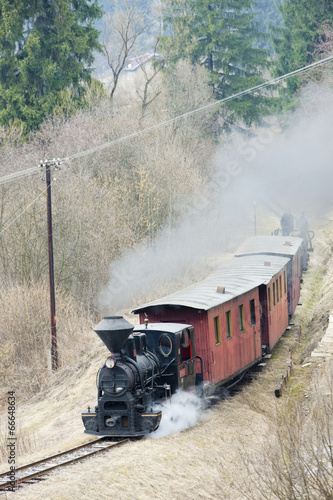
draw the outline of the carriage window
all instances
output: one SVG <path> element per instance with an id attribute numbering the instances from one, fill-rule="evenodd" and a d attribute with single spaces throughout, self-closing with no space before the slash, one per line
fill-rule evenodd
<path id="1" fill-rule="evenodd" d="M 284 271 L 284 292 L 285 294 L 287 290 L 286 281 L 286 271 Z"/>
<path id="2" fill-rule="evenodd" d="M 280 298 L 282 298 L 282 278 L 280 274 L 279 278 L 280 292 Z"/>
<path id="3" fill-rule="evenodd" d="M 255 310 L 255 304 L 254 299 L 251 299 L 250 302 L 250 308 L 251 324 L 253 327 L 256 323 Z"/>
<path id="4" fill-rule="evenodd" d="M 277 303 L 279 303 L 279 291 L 278 282 L 278 278 L 276 281 L 276 293 Z"/>
<path id="5" fill-rule="evenodd" d="M 231 316 L 231 312 L 230 310 L 226 312 L 226 322 L 227 334 L 227 338 L 231 338 L 232 337 L 232 333 Z"/>
<path id="6" fill-rule="evenodd" d="M 172 351 L 172 342 L 169 336 L 165 334 L 160 338 L 160 340 L 159 345 L 161 353 L 164 355 L 162 356 L 168 357 Z"/>
<path id="7" fill-rule="evenodd" d="M 269 311 L 271 311 L 271 290 L 272 289 L 268 288 L 268 299 L 269 307 Z"/>
<path id="8" fill-rule="evenodd" d="M 244 308 L 243 304 L 239 306 L 239 318 L 240 328 L 240 332 L 244 332 L 245 330 L 245 325 L 244 312 Z"/>
<path id="9" fill-rule="evenodd" d="M 298 252 L 295 256 L 294 261 L 294 269 L 293 276 L 296 277 L 297 277 L 298 273 L 300 258 L 299 260 L 299 255 Z"/>
<path id="10" fill-rule="evenodd" d="M 214 318 L 214 325 L 215 337 L 216 345 L 220 344 L 221 342 L 220 325 L 219 316 L 215 317 Z"/>
<path id="11" fill-rule="evenodd" d="M 276 296 L 275 287 L 275 283 L 273 283 L 273 304 L 275 307 L 276 303 Z"/>

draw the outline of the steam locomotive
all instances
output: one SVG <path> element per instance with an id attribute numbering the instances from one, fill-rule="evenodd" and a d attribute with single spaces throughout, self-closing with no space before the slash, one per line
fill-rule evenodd
<path id="1" fill-rule="evenodd" d="M 167 324 L 150 324 L 146 321 L 145 325 L 134 327 L 121 316 L 104 318 L 94 329 L 111 353 L 98 373 L 98 404 L 92 413 L 88 407 L 88 412 L 82 414 L 82 418 L 87 434 L 104 435 L 115 437 L 139 437 L 158 429 L 162 414 L 161 410 L 154 410 L 154 404 L 158 401 L 167 400 L 178 388 L 187 389 L 194 386 L 202 380 L 202 370 L 197 373 L 196 368 L 196 358 L 194 354 L 194 326 L 173 323 Z"/>
<path id="2" fill-rule="evenodd" d="M 306 268 L 308 255 L 302 238 L 280 236 L 252 237 L 243 243 L 232 258 L 206 279 L 177 292 L 144 305 L 132 311 L 140 316 L 141 325 L 134 327 L 121 317 L 105 317 L 94 329 L 110 352 L 98 375 L 98 395 L 96 408 L 81 414 L 86 433 L 117 438 L 124 437 L 141 437 L 157 429 L 160 423 L 162 414 L 156 404 L 166 400 L 179 389 L 193 390 L 207 386 L 216 387 L 234 382 L 272 350 L 288 326 L 290 317 L 297 306 L 300 294 L 302 272 Z"/>

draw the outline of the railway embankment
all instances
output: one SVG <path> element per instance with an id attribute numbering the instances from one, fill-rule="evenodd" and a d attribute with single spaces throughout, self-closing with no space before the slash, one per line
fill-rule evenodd
<path id="1" fill-rule="evenodd" d="M 311 358 L 333 358 L 333 312 L 329 317 L 329 323 L 325 333 L 319 343 L 318 341 L 317 347 L 313 350 L 311 354 Z"/>

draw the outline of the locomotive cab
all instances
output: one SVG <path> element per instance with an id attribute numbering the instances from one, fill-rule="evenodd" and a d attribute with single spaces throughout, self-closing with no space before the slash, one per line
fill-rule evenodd
<path id="1" fill-rule="evenodd" d="M 195 386 L 198 377 L 196 371 L 196 362 L 194 336 L 194 326 L 174 323 L 152 323 L 145 325 L 139 325 L 134 328 L 134 336 L 145 333 L 147 349 L 155 354 L 159 361 L 161 374 L 162 383 L 170 386 L 171 395 L 178 389 L 187 389 Z M 163 397 L 162 392 L 159 397 Z"/>

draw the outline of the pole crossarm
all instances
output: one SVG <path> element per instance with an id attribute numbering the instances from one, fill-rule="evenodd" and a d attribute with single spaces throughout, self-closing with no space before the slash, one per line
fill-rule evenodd
<path id="1" fill-rule="evenodd" d="M 40 168 L 45 168 L 54 166 L 55 168 L 59 168 L 63 163 L 63 159 L 59 158 L 55 159 L 53 159 L 51 160 L 47 159 L 43 160 L 40 161 Z"/>

